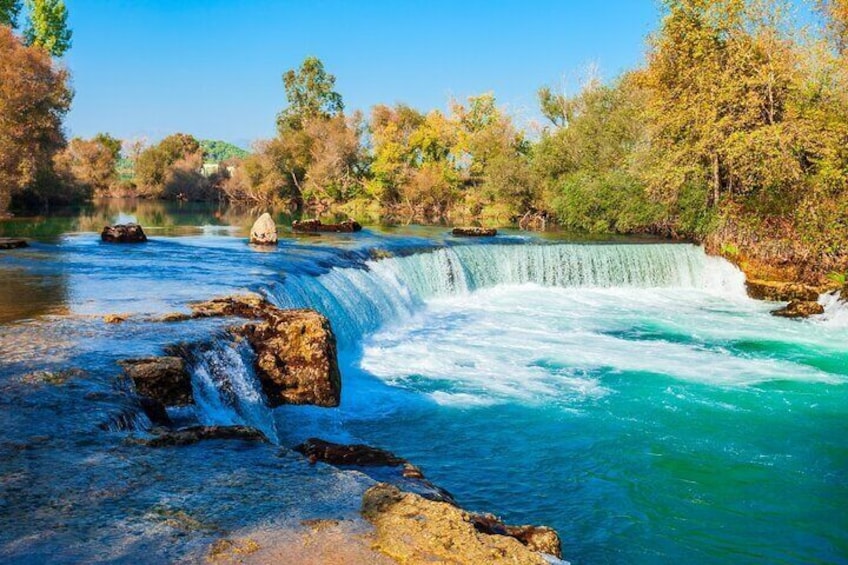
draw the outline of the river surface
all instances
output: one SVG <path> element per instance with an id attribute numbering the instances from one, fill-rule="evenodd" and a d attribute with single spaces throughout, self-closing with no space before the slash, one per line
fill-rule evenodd
<path id="1" fill-rule="evenodd" d="M 497 237 L 471 241 L 452 238 L 445 228 L 367 228 L 359 234 L 284 236 L 276 250 L 250 248 L 245 239 L 253 214 L 201 206 L 110 201 L 73 214 L 1 222 L 0 235 L 31 237 L 31 247 L 0 254 L 0 562 L 168 562 L 200 559 L 213 540 L 258 528 L 295 527 L 307 517 L 354 518 L 362 491 L 374 482 L 363 473 L 310 464 L 287 448 L 308 437 L 373 444 L 408 458 L 468 509 L 494 512 L 510 523 L 545 523 L 560 531 L 565 559 L 573 563 L 848 563 L 848 307 L 825 296 L 826 315 L 802 321 L 773 318 L 768 312 L 779 305 L 747 299 L 741 272 L 693 245 L 505 232 Z M 339 340 L 343 383 L 341 408 L 295 407 L 265 408 L 246 352 L 223 337 L 224 319 L 155 324 L 144 317 L 184 309 L 189 301 L 254 290 L 282 307 L 313 307 L 328 316 Z M 116 362 L 122 358 L 159 354 L 171 343 L 210 342 L 193 374 L 197 406 L 170 414 L 181 423 L 250 424 L 265 431 L 273 445 L 213 441 L 180 448 L 153 449 L 133 443 L 150 428 Z M 139 220 L 151 239 L 144 245 L 102 245 L 97 234 L 104 224 Z M 108 313 L 133 314 L 122 324 L 103 323 Z"/>

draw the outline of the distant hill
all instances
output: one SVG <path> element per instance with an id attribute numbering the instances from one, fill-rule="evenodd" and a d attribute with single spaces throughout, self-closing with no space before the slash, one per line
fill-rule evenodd
<path id="1" fill-rule="evenodd" d="M 204 153 L 204 162 L 217 163 L 230 159 L 237 158 L 243 158 L 250 154 L 250 152 L 230 143 L 219 140 L 199 140 L 200 145 Z"/>

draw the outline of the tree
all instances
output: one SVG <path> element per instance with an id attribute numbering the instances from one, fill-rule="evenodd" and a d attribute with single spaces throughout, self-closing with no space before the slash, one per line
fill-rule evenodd
<path id="1" fill-rule="evenodd" d="M 21 6 L 20 0 L 0 0 L 0 25 L 4 25 L 13 28 L 17 28 L 17 18 L 20 12 Z"/>
<path id="2" fill-rule="evenodd" d="M 24 32 L 24 37 L 27 44 L 41 47 L 56 57 L 61 57 L 71 46 L 72 31 L 67 27 L 67 11 L 64 0 L 26 0 L 26 4 L 29 15 L 28 25 Z"/>
<path id="3" fill-rule="evenodd" d="M 0 26 L 0 210 L 5 210 L 12 195 L 34 187 L 36 180 L 51 170 L 53 156 L 66 144 L 62 129 L 62 120 L 70 106 L 72 94 L 67 84 L 68 75 L 66 70 L 54 68 L 50 57 L 44 50 L 25 46 L 12 32 L 10 27 Z M 41 193 L 42 201 L 48 198 L 47 194 Z"/>
<path id="4" fill-rule="evenodd" d="M 202 161 L 202 151 L 199 143 L 192 135 L 177 133 L 164 138 L 160 143 L 144 150 L 135 162 L 135 172 L 141 195 L 154 198 L 175 197 L 182 193 L 189 198 L 198 197 L 206 191 L 205 180 L 198 171 Z M 185 190 L 181 190 L 181 181 L 184 185 Z"/>
<path id="5" fill-rule="evenodd" d="M 298 70 L 290 70 L 283 74 L 283 80 L 288 106 L 277 116 L 277 124 L 280 131 L 302 129 L 306 121 L 318 118 L 328 119 L 343 113 L 344 107 L 341 94 L 333 90 L 335 85 L 335 76 L 326 72 L 322 62 L 314 57 L 307 57 L 303 62 Z"/>
<path id="6" fill-rule="evenodd" d="M 99 134 L 90 140 L 76 138 L 72 139 L 66 148 L 56 156 L 54 162 L 58 175 L 70 185 L 77 185 L 98 193 L 105 193 L 117 180 L 117 172 L 116 167 L 120 154 L 121 142 L 106 134 Z"/>

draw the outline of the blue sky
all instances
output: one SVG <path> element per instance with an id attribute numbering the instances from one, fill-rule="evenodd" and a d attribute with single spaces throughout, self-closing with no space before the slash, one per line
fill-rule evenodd
<path id="1" fill-rule="evenodd" d="M 74 33 L 73 46 L 65 60 L 72 73 L 76 97 L 66 123 L 70 135 L 88 137 L 103 130 L 122 138 L 144 136 L 152 141 L 179 130 L 203 138 L 223 139 L 243 145 L 274 134 L 274 116 L 286 104 L 280 75 L 310 55 L 318 56 L 332 74 L 349 110 L 368 110 L 373 104 L 403 102 L 423 110 L 446 107 L 448 100 L 491 91 L 523 124 L 538 115 L 535 92 L 542 84 L 563 85 L 574 91 L 588 67 L 595 64 L 606 79 L 642 62 L 646 36 L 656 28 L 660 11 L 657 0 L 557 1 L 399 1 L 143 0 L 66 0 Z"/>

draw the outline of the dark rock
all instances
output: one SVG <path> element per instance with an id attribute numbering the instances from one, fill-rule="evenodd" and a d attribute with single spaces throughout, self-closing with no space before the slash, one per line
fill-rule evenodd
<path id="1" fill-rule="evenodd" d="M 5 250 L 21 248 L 28 247 L 28 242 L 23 239 L 3 237 L 0 237 L 0 250 Z"/>
<path id="2" fill-rule="evenodd" d="M 322 224 L 318 219 L 307 219 L 309 220 L 294 221 L 292 224 L 292 232 L 309 233 L 325 232 L 348 233 L 357 232 L 361 230 L 362 226 L 354 220 L 350 219 L 344 221 L 338 224 Z"/>
<path id="3" fill-rule="evenodd" d="M 491 535 L 503 535 L 515 538 L 531 550 L 549 554 L 561 559 L 561 541 L 556 531 L 549 527 L 528 525 L 516 526 L 508 526 L 495 516 L 490 514 L 469 514 L 471 521 L 477 531 Z"/>
<path id="4" fill-rule="evenodd" d="M 189 445 L 205 440 L 230 440 L 235 439 L 247 441 L 255 441 L 268 443 L 266 436 L 260 431 L 254 428 L 246 426 L 194 426 L 172 431 L 166 431 L 151 439 L 141 440 L 137 443 L 151 447 L 160 447 Z"/>
<path id="5" fill-rule="evenodd" d="M 497 230 L 493 228 L 473 227 L 454 227 L 451 233 L 455 236 L 472 237 L 488 237 L 497 235 Z"/>
<path id="6" fill-rule="evenodd" d="M 112 226 L 105 226 L 101 234 L 101 241 L 111 243 L 137 243 L 146 242 L 147 238 L 141 226 L 137 224 L 120 224 Z"/>
<path id="7" fill-rule="evenodd" d="M 328 320 L 318 312 L 307 309 L 285 310 L 275 307 L 257 295 L 248 295 L 217 299 L 191 305 L 195 317 L 223 316 L 236 316 L 256 319 L 258 321 L 229 329 L 233 334 L 247 339 L 256 353 L 255 368 L 270 406 L 274 407 L 284 404 L 308 404 L 329 407 L 339 406 L 341 391 L 341 377 L 338 365 L 336 340 Z"/>
<path id="8" fill-rule="evenodd" d="M 819 294 L 819 290 L 815 288 L 798 283 L 762 280 L 753 279 L 746 281 L 746 289 L 749 297 L 759 300 L 766 300 L 784 302 L 797 300 L 802 301 L 817 301 Z"/>
<path id="9" fill-rule="evenodd" d="M 153 399 L 160 402 L 166 406 L 179 406 L 193 403 L 193 396 L 190 376 L 187 372 L 184 359 L 174 356 L 165 356 L 123 360 L 119 363 L 133 382 L 139 395 Z"/>
<path id="10" fill-rule="evenodd" d="M 310 438 L 303 443 L 295 447 L 294 450 L 308 457 L 312 462 L 320 461 L 334 465 L 375 466 L 400 466 L 409 463 L 404 459 L 400 458 L 388 451 L 360 444 L 347 445 L 332 443 L 316 438 Z"/>
<path id="11" fill-rule="evenodd" d="M 805 318 L 814 315 L 824 314 L 824 309 L 822 305 L 814 301 L 792 300 L 788 305 L 782 308 L 772 311 L 771 314 L 775 316 L 789 318 Z"/>
<path id="12" fill-rule="evenodd" d="M 250 243 L 257 245 L 278 245 L 278 237 L 276 225 L 271 216 L 266 212 L 259 217 L 253 225 L 250 234 Z"/>
<path id="13" fill-rule="evenodd" d="M 154 426 L 159 426 L 170 427 L 172 422 L 163 403 L 152 398 L 142 396 L 139 399 L 139 404 L 142 410 Z"/>

